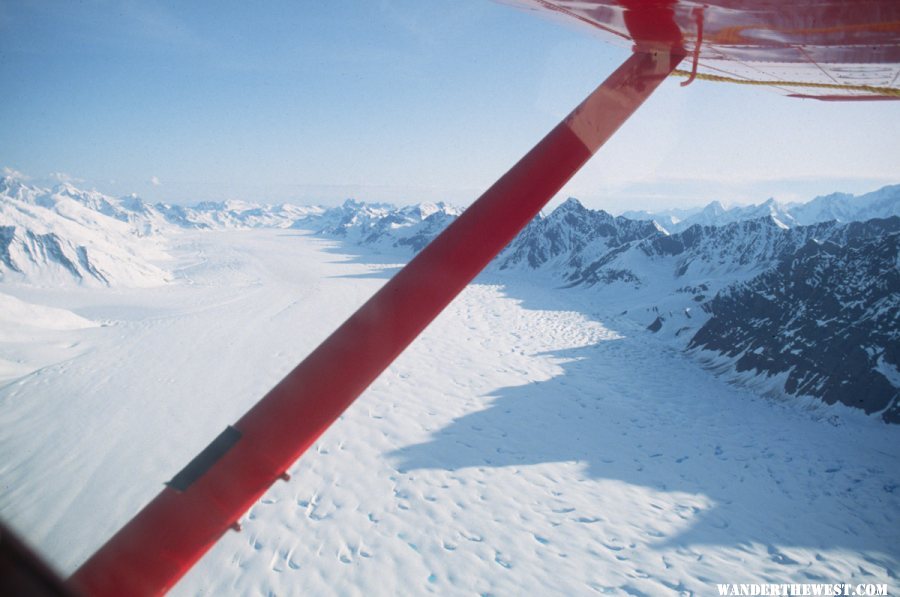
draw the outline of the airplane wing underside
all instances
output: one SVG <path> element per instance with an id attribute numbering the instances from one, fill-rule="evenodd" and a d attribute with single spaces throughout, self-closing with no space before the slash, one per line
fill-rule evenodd
<path id="1" fill-rule="evenodd" d="M 736 84 L 770 86 L 789 96 L 831 100 L 900 99 L 900 3 L 893 0 L 817 0 L 810 2 L 755 0 L 670 1 L 666 0 L 501 0 L 506 3 L 588 28 L 610 42 L 631 45 L 636 39 L 629 22 L 629 12 L 639 5 L 656 5 L 668 9 L 682 34 L 688 58 L 675 75 Z"/>

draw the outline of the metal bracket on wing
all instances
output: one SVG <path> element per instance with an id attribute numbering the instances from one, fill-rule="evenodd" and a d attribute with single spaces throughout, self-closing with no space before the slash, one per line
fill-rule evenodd
<path id="1" fill-rule="evenodd" d="M 695 41 L 692 58 L 692 67 L 688 79 L 680 83 L 680 87 L 685 87 L 691 84 L 696 78 L 701 47 L 703 40 L 703 33 L 704 13 L 702 7 L 696 7 L 693 11 L 693 15 L 696 21 L 696 25 L 697 37 Z"/>

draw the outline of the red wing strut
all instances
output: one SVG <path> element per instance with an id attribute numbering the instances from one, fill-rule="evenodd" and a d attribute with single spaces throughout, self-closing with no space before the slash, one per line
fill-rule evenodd
<path id="1" fill-rule="evenodd" d="M 236 423 L 225 430 L 161 491 L 156 497 L 75 572 L 68 584 L 87 595 L 158 595 L 169 589 L 263 494 L 424 329 L 515 236 L 605 142 L 682 60 L 684 53 L 677 41 L 662 49 L 637 51 L 437 238 L 396 275 Z"/>

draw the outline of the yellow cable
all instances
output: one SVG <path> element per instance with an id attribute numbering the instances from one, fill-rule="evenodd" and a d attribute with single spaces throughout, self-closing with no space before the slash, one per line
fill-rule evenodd
<path id="1" fill-rule="evenodd" d="M 849 85 L 829 83 L 802 82 L 790 81 L 765 81 L 742 79 L 703 73 L 696 73 L 696 79 L 745 85 L 768 86 L 803 87 L 864 92 L 880 96 L 900 97 L 900 89 L 888 87 L 882 87 L 866 85 Z M 672 76 L 691 77 L 691 72 L 677 69 L 672 72 Z"/>

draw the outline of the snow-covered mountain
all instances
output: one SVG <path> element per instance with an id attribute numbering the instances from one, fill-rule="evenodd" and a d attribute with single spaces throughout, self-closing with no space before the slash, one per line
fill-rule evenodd
<path id="1" fill-rule="evenodd" d="M 614 217 L 602 210 L 588 210 L 576 199 L 570 198 L 548 215 L 540 214 L 497 256 L 494 266 L 502 270 L 541 269 L 574 276 L 592 255 L 604 255 L 611 249 L 633 241 L 667 233 L 655 223 Z M 319 216 L 298 221 L 294 227 L 312 229 L 323 235 L 340 239 L 349 243 L 386 250 L 404 248 L 417 252 L 435 237 L 460 214 L 461 210 L 443 203 L 426 203 L 404 207 L 347 200 L 341 206 L 327 210 Z"/>
<path id="2" fill-rule="evenodd" d="M 648 280 L 642 272 L 658 273 L 658 265 L 665 264 L 665 270 L 671 273 L 672 279 L 723 278 L 733 280 L 771 268 L 780 260 L 811 240 L 828 241 L 844 244 L 852 238 L 878 236 L 890 230 L 889 220 L 874 220 L 864 225 L 857 222 L 846 225 L 831 221 L 808 226 L 787 227 L 773 216 L 741 221 L 721 226 L 695 225 L 682 232 L 670 235 L 658 234 L 620 248 L 586 265 L 581 275 L 570 279 L 573 283 L 593 285 L 609 277 L 609 270 L 633 269 L 633 278 L 642 283 Z"/>
<path id="3" fill-rule="evenodd" d="M 789 226 L 794 223 L 794 219 L 785 206 L 771 198 L 758 205 L 742 206 L 736 206 L 726 210 L 719 202 L 713 202 L 698 213 L 684 220 L 676 227 L 676 231 L 684 230 L 691 226 L 698 224 L 713 226 L 719 226 L 731 223 L 762 218 L 771 218 L 784 225 Z"/>
<path id="4" fill-rule="evenodd" d="M 281 228 L 289 228 L 299 220 L 321 215 L 325 210 L 317 206 L 298 206 L 286 203 L 274 206 L 257 204 L 234 200 L 220 202 L 201 202 L 191 206 L 172 205 L 163 203 L 158 203 L 152 206 L 152 210 L 160 214 L 168 223 L 182 228 L 203 229 Z"/>
<path id="5" fill-rule="evenodd" d="M 0 278 L 54 285 L 75 282 L 91 285 L 151 286 L 165 283 L 170 276 L 157 264 L 166 258 L 163 241 L 143 235 L 152 224 L 150 219 L 139 223 L 114 200 L 95 192 L 83 192 L 65 184 L 51 190 L 32 187 L 8 177 L 0 179 Z"/>
<path id="6" fill-rule="evenodd" d="M 459 209 L 444 203 L 423 203 L 399 208 L 389 204 L 370 204 L 348 199 L 340 206 L 326 210 L 318 216 L 295 221 L 296 228 L 310 228 L 323 235 L 340 239 L 346 242 L 380 250 L 408 249 L 415 253 L 422 249 L 461 213 Z"/>
<path id="7" fill-rule="evenodd" d="M 29 185 L 14 177 L 0 177 L 0 276 L 46 284 L 58 284 L 72 281 L 90 284 L 144 286 L 164 283 L 170 276 L 158 265 L 166 259 L 165 247 L 167 233 L 178 228 L 201 229 L 288 228 L 300 220 L 319 216 L 325 211 L 319 207 L 302 207 L 285 204 L 274 206 L 253 204 L 237 201 L 205 202 L 189 207 L 161 203 L 149 204 L 136 195 L 114 198 L 94 190 L 86 191 L 66 182 L 50 189 Z"/>
<path id="8" fill-rule="evenodd" d="M 551 268 L 564 273 L 566 278 L 578 277 L 586 264 L 616 248 L 631 242 L 653 236 L 665 235 L 665 230 L 652 222 L 630 220 L 623 217 L 614 217 L 602 210 L 591 210 L 584 207 L 577 199 L 569 198 L 548 216 L 540 215 L 531 222 L 497 258 L 499 269 L 528 267 L 532 269 Z"/>
<path id="9" fill-rule="evenodd" d="M 620 213 L 621 217 L 633 220 L 646 221 L 653 220 L 669 231 L 675 231 L 679 223 L 701 211 L 702 207 L 694 207 L 692 208 L 673 208 L 652 212 L 645 210 L 631 210 Z"/>
<path id="10" fill-rule="evenodd" d="M 624 213 L 624 217 L 642 220 L 654 220 L 671 232 L 680 232 L 695 224 L 719 226 L 734 222 L 771 216 L 787 226 L 806 225 L 834 220 L 843 223 L 900 215 L 900 185 L 890 185 L 869 193 L 857 196 L 845 193 L 836 193 L 817 197 L 807 202 L 783 204 L 771 198 L 759 205 L 737 206 L 726 208 L 718 201 L 713 201 L 700 210 L 668 210 L 659 212 L 633 211 Z"/>
<path id="11" fill-rule="evenodd" d="M 900 215 L 900 185 L 891 185 L 872 192 L 857 196 L 844 193 L 836 193 L 817 197 L 806 203 L 789 204 L 787 208 L 794 217 L 795 221 L 800 225 L 823 221 L 834 220 L 840 222 L 863 221 L 878 218 L 886 218 Z"/>
<path id="12" fill-rule="evenodd" d="M 690 341 L 690 347 L 717 353 L 716 361 L 732 366 L 738 373 L 747 371 L 756 376 L 782 376 L 779 383 L 788 394 L 815 396 L 830 404 L 838 402 L 880 414 L 887 422 L 900 423 L 900 257 L 900 217 L 857 224 L 853 233 L 840 235 L 845 244 L 811 238 L 800 248 L 780 259 L 778 265 L 747 282 L 727 288 L 704 306 L 712 316 Z"/>
<path id="13" fill-rule="evenodd" d="M 669 235 L 660 233 L 620 245 L 579 269 L 555 268 L 569 286 L 589 287 L 596 295 L 596 302 L 645 327 L 679 349 L 707 350 L 700 358 L 725 374 L 746 372 L 742 380 L 759 387 L 771 376 L 786 373 L 777 383 L 776 392 L 809 396 L 881 413 L 886 422 L 900 423 L 898 359 L 897 347 L 900 343 L 900 254 L 897 249 L 900 217 L 842 224 L 834 221 L 790 228 L 772 216 L 717 226 L 695 225 L 680 233 Z M 721 356 L 710 359 L 708 350 Z M 578 262 L 577 253 L 569 262 Z"/>

